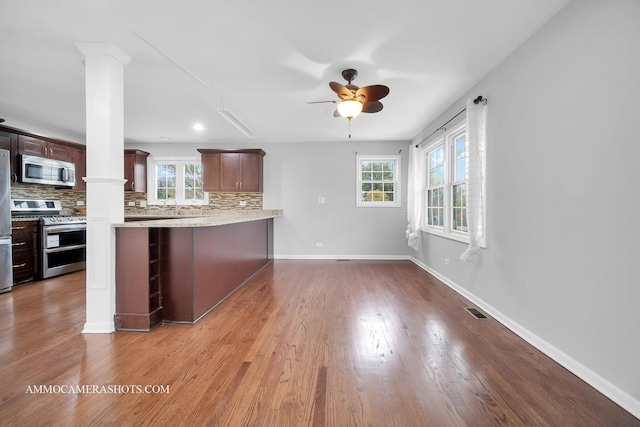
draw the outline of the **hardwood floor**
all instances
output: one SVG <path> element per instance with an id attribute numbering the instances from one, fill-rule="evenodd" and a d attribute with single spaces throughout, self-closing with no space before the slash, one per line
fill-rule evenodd
<path id="1" fill-rule="evenodd" d="M 413 264 L 405 261 L 274 261 L 195 325 L 166 324 L 149 333 L 121 332 L 97 335 L 81 334 L 85 316 L 83 272 L 16 287 L 12 293 L 0 295 L 0 425 L 101 425 L 338 426 L 530 426 L 640 426 L 640 421 L 493 320 L 477 320 L 464 310 L 470 303 Z M 168 388 L 168 392 L 145 393 L 145 386 Z M 85 393 L 69 393 L 68 387 L 84 387 Z M 53 386 L 51 392 L 39 393 L 45 386 Z"/>

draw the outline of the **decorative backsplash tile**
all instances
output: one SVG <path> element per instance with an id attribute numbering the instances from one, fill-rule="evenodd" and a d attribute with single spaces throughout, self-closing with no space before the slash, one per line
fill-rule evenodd
<path id="1" fill-rule="evenodd" d="M 86 202 L 86 192 L 67 189 L 60 189 L 53 186 L 17 183 L 11 186 L 11 198 L 49 199 L 61 200 L 62 205 L 62 214 L 72 214 L 77 206 L 78 201 Z M 209 206 L 181 206 L 181 212 L 207 210 L 263 210 L 263 193 L 209 193 Z M 140 207 L 140 201 L 147 201 L 146 193 L 124 192 L 124 207 L 129 212 L 159 211 L 175 209 L 172 204 L 167 207 L 161 206 L 154 206 Z M 246 206 L 241 206 L 239 202 L 246 202 Z M 129 206 L 129 202 L 134 202 L 135 206 Z"/>
<path id="2" fill-rule="evenodd" d="M 263 210 L 263 200 L 262 193 L 209 193 L 209 204 L 205 206 L 180 206 L 180 212 L 207 210 Z M 125 208 L 128 212 L 155 211 L 170 211 L 174 209 L 174 205 L 170 204 L 166 207 L 156 205 L 140 207 L 140 201 L 147 201 L 146 193 L 141 193 L 125 192 Z M 246 204 L 244 207 L 239 204 L 244 201 Z M 134 202 L 135 206 L 129 206 L 130 202 Z"/>
<path id="3" fill-rule="evenodd" d="M 62 205 L 62 214 L 66 215 L 73 214 L 79 200 L 86 204 L 86 192 L 67 189 L 60 189 L 53 186 L 46 185 L 14 183 L 11 187 L 11 198 L 42 199 L 47 199 L 60 200 Z"/>

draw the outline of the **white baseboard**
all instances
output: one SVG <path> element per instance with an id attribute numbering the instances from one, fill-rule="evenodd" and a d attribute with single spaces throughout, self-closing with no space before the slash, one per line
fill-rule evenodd
<path id="1" fill-rule="evenodd" d="M 559 349 L 525 328 L 484 301 L 415 258 L 410 257 L 411 261 L 441 281 L 455 291 L 470 301 L 517 335 L 577 376 L 626 410 L 634 416 L 640 419 L 640 401 L 635 398 L 604 378 L 580 363 Z"/>
<path id="2" fill-rule="evenodd" d="M 85 323 L 84 327 L 82 331 L 83 334 L 112 333 L 116 330 L 113 323 Z"/>

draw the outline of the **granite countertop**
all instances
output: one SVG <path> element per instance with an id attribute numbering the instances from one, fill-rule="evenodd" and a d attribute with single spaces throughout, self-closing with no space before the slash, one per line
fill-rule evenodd
<path id="1" fill-rule="evenodd" d="M 12 217 L 11 220 L 11 222 L 24 221 L 39 221 L 40 218 L 38 217 Z"/>
<path id="2" fill-rule="evenodd" d="M 212 213 L 209 212 L 198 215 L 167 215 L 166 212 L 160 212 L 156 214 L 145 214 L 131 213 L 125 214 L 125 219 L 137 219 L 134 221 L 111 225 L 116 228 L 173 228 L 206 227 L 253 221 L 279 217 L 283 215 L 283 210 L 236 210 L 234 211 L 216 211 Z"/>

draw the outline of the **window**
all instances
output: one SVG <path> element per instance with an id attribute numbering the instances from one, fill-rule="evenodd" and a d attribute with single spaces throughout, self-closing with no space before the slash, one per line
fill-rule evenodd
<path id="1" fill-rule="evenodd" d="M 423 223 L 423 230 L 431 233 L 438 234 L 458 240 L 468 242 L 467 208 L 467 143 L 465 121 L 462 121 L 431 144 L 427 145 L 424 152 L 425 173 L 424 177 L 425 195 L 425 213 Z"/>
<path id="2" fill-rule="evenodd" d="M 164 204 L 167 200 L 172 199 L 181 205 L 197 205 L 208 204 L 208 194 L 203 190 L 202 167 L 199 159 L 160 159 L 156 158 L 152 163 L 153 177 L 153 183 L 147 187 L 153 189 L 148 195 L 148 200 L 149 204 Z"/>
<path id="3" fill-rule="evenodd" d="M 357 164 L 356 171 L 357 175 L 356 184 L 356 206 L 361 207 L 400 207 L 400 156 L 372 156 L 358 155 L 356 158 Z"/>

